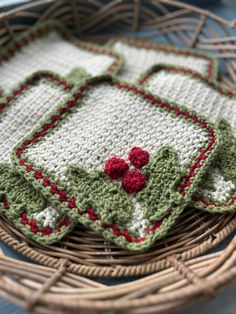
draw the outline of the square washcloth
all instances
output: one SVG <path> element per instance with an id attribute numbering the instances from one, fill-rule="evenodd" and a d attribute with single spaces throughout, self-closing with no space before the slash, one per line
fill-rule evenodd
<path id="1" fill-rule="evenodd" d="M 194 206 L 198 208 L 212 212 L 217 212 L 234 211 L 236 208 L 236 141 L 235 137 L 236 131 L 236 99 L 233 93 L 221 85 L 204 77 L 198 73 L 185 68 L 162 65 L 154 67 L 140 79 L 139 83 L 149 91 L 161 97 L 164 97 L 171 101 L 179 102 L 188 107 L 199 112 L 207 117 L 211 122 L 215 123 L 217 127 L 223 134 L 223 144 L 214 162 L 208 172 L 194 198 Z"/>
<path id="2" fill-rule="evenodd" d="M 216 78 L 217 76 L 218 64 L 216 59 L 215 59 L 209 54 L 195 50 L 178 48 L 166 45 L 158 44 L 138 39 L 126 38 L 112 40 L 107 44 L 123 56 L 125 65 L 122 70 L 118 75 L 118 78 L 130 82 L 137 82 L 140 76 L 153 66 L 159 64 L 166 64 L 182 66 L 197 71 L 197 72 L 210 78 Z"/>
<path id="3" fill-rule="evenodd" d="M 11 154 L 13 147 L 39 123 L 43 120 L 52 109 L 70 97 L 73 86 L 55 75 L 48 73 L 37 73 L 23 83 L 16 89 L 2 102 L 0 102 L 0 214 L 4 214 L 20 229 L 26 234 L 33 238 L 37 234 L 37 240 L 47 242 L 51 242 L 59 239 L 71 229 L 74 225 L 72 221 L 78 222 L 72 218 L 74 212 L 66 213 L 60 213 L 59 210 L 54 210 L 46 200 L 46 197 L 43 198 L 23 177 L 16 173 L 11 164 Z M 48 127 L 53 125 L 54 122 L 53 117 Z M 46 126 L 44 131 L 46 133 Z"/>
<path id="4" fill-rule="evenodd" d="M 116 73 L 120 68 L 122 64 L 122 58 L 110 49 L 92 44 L 79 41 L 75 38 L 57 21 L 47 21 L 33 27 L 28 31 L 22 34 L 7 46 L 0 52 L 0 88 L 3 92 L 8 92 L 20 82 L 37 71 L 51 71 L 76 82 L 86 76 L 95 76 L 107 73 Z"/>
<path id="5" fill-rule="evenodd" d="M 220 134 L 208 121 L 188 109 L 163 100 L 133 85 L 121 82 L 111 77 L 105 76 L 88 80 L 73 93 L 72 97 L 59 107 L 38 127 L 14 149 L 12 157 L 16 170 L 50 201 L 50 205 L 66 213 L 74 212 L 80 215 L 79 221 L 100 233 L 107 239 L 113 241 L 121 247 L 136 250 L 148 248 L 155 240 L 164 236 L 172 226 L 195 192 L 202 177 L 213 160 L 221 143 Z M 27 215 L 31 208 L 23 208 Z"/>

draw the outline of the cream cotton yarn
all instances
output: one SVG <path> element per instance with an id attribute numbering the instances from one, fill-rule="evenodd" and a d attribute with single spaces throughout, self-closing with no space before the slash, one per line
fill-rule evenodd
<path id="1" fill-rule="evenodd" d="M 166 64 L 183 66 L 190 69 L 197 71 L 197 72 L 210 78 L 215 78 L 217 75 L 217 62 L 211 55 L 194 50 L 172 47 L 172 46 L 157 44 L 139 39 L 125 38 L 120 38 L 109 41 L 108 45 L 123 56 L 124 60 L 124 66 L 118 74 L 118 78 L 130 82 L 136 82 L 142 74 L 155 65 L 160 64 Z"/>
<path id="2" fill-rule="evenodd" d="M 214 163 L 202 183 L 202 185 L 194 199 L 194 206 L 212 212 L 222 212 L 235 210 L 236 206 L 236 143 L 235 139 L 236 127 L 236 101 L 233 93 L 216 82 L 207 79 L 198 73 L 194 71 L 181 67 L 176 67 L 165 65 L 160 65 L 153 68 L 140 79 L 140 84 L 153 93 L 172 101 L 181 102 L 182 104 L 203 114 L 212 122 L 216 123 L 218 127 L 223 133 L 224 143 Z"/>
<path id="3" fill-rule="evenodd" d="M 48 202 L 47 197 L 42 197 L 39 191 L 36 190 L 18 174 L 12 166 L 11 161 L 12 148 L 30 132 L 39 123 L 46 118 L 49 112 L 70 97 L 70 93 L 73 89 L 73 85 L 53 74 L 45 72 L 40 72 L 35 74 L 20 85 L 0 103 L 0 213 L 5 215 L 21 230 L 27 235 L 42 242 L 47 243 L 54 242 L 58 240 L 73 228 L 77 220 L 74 220 L 74 213 L 64 213 Z"/>
<path id="4" fill-rule="evenodd" d="M 167 233 L 191 198 L 205 172 L 215 156 L 220 143 L 219 132 L 204 118 L 199 116 L 183 107 L 165 101 L 136 87 L 105 76 L 89 80 L 79 86 L 70 98 L 49 115 L 47 119 L 15 148 L 12 158 L 16 170 L 49 200 L 51 204 L 66 213 L 75 212 L 81 222 L 122 247 L 135 250 L 146 249 L 157 239 L 162 237 Z"/>
<path id="5" fill-rule="evenodd" d="M 120 68 L 122 64 L 122 58 L 110 49 L 92 44 L 83 42 L 70 35 L 60 22 L 51 20 L 53 21 L 47 21 L 31 28 L 30 30 L 22 34 L 2 50 L 0 54 L 0 88 L 3 93 L 7 93 L 23 80 L 37 71 L 50 71 L 72 80 L 76 83 L 83 77 L 100 75 L 106 73 L 116 73 Z"/>

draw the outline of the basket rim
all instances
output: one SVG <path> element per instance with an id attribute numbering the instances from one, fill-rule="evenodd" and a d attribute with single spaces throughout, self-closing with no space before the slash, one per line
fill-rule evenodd
<path id="1" fill-rule="evenodd" d="M 147 263 L 140 265 L 130 265 L 108 266 L 91 266 L 83 265 L 80 267 L 72 261 L 70 267 L 73 272 L 83 275 L 87 275 L 88 273 L 92 276 L 109 276 L 114 277 L 118 276 L 120 277 L 124 275 L 128 276 L 135 273 L 136 275 L 149 273 L 164 267 L 165 260 L 164 258 L 155 262 Z M 23 245 L 21 241 L 14 239 L 13 235 L 7 233 L 1 226 L 0 229 L 2 235 L 3 241 L 11 246 L 16 250 L 31 258 L 34 254 L 34 259 L 46 265 L 50 264 L 57 268 L 58 262 L 58 258 L 45 254 L 41 251 L 39 252 L 28 246 L 24 240 Z M 184 252 L 183 257 L 180 253 L 182 260 L 187 260 L 189 256 L 194 257 L 205 252 L 218 244 L 234 230 L 235 226 L 234 218 L 218 232 L 217 230 L 217 235 L 213 241 L 209 238 L 204 241 L 193 248 Z M 28 8 L 34 8 L 48 3 L 48 0 L 41 0 L 31 3 L 26 3 L 15 9 L 13 9 L 3 13 L 0 19 L 8 14 L 16 14 L 16 11 L 24 10 Z M 175 4 L 178 8 L 182 3 L 170 0 L 160 0 L 160 3 Z M 194 7 L 195 12 L 211 14 L 210 12 Z M 192 5 L 183 4 L 184 8 L 192 9 Z M 54 3 L 56 0 L 50 0 L 49 3 Z M 4 224 L 7 224 L 6 220 Z"/>
<path id="2" fill-rule="evenodd" d="M 140 264 L 142 265 L 119 265 L 105 266 L 95 265 L 97 266 L 79 265 L 72 261 L 68 261 L 68 271 L 74 274 L 92 277 L 103 278 L 117 278 L 133 276 L 147 275 L 166 268 L 169 263 L 167 259 L 163 258 L 155 262 Z M 57 268 L 61 258 L 56 258 L 45 253 L 40 249 L 32 248 L 31 245 L 39 245 L 32 240 L 25 239 L 22 241 L 11 235 L 8 231 L 4 229 L 4 225 L 12 231 L 12 225 L 6 220 L 1 218 L 0 223 L 0 240 L 1 240 L 15 251 L 30 259 L 39 263 L 45 266 L 49 266 L 56 269 Z M 188 261 L 191 257 L 191 259 L 203 254 L 215 247 L 230 235 L 236 228 L 236 215 L 231 214 L 232 220 L 219 231 L 215 232 L 215 239 L 209 238 L 193 248 L 186 251 L 182 254 L 175 255 L 183 261 Z M 21 233 L 16 230 L 19 235 Z"/>
<path id="3" fill-rule="evenodd" d="M 41 264 L 34 266 L 39 270 L 51 273 L 51 277 L 41 284 L 29 280 L 25 273 L 29 264 L 34 265 L 30 261 L 23 264 L 25 268 L 23 273 L 17 272 L 17 263 L 25 263 L 9 257 L 2 258 L 0 253 L 0 270 L 3 274 L 0 279 L 1 284 L 0 295 L 27 309 L 34 309 L 38 313 L 53 313 L 50 306 L 51 302 L 55 305 L 58 313 L 74 313 L 81 309 L 87 313 L 89 309 L 93 312 L 112 309 L 134 314 L 149 313 L 164 313 L 179 309 L 202 298 L 212 296 L 220 289 L 236 277 L 235 261 L 236 235 L 230 242 L 225 249 L 217 253 L 209 253 L 202 255 L 217 245 L 236 229 L 236 215 L 227 215 L 229 221 L 215 230 L 210 230 L 207 237 L 193 249 L 189 249 L 181 253 L 174 252 L 172 256 L 166 257 L 151 263 L 146 262 L 139 265 L 128 265 L 94 266 L 84 265 L 52 256 L 47 255 L 47 253 L 22 236 L 11 224 L 2 218 L 0 220 L 0 239 L 18 252 Z M 84 301 L 78 292 L 66 294 L 65 298 L 61 298 L 62 294 L 52 292 L 57 282 L 65 275 L 78 280 L 87 280 L 87 277 L 116 278 L 149 275 L 143 279 L 136 278 L 132 284 L 135 289 L 130 295 L 114 299 L 113 289 L 110 289 L 110 297 L 101 299 L 93 297 L 89 294 Z M 236 29 L 236 22 L 223 19 L 210 12 L 179 1 L 169 0 L 160 0 L 161 5 L 171 4 L 199 14 L 204 22 L 204 18 L 213 19 L 225 26 Z M 60 2 L 55 0 L 40 0 L 25 4 L 0 14 L 0 21 L 7 27 L 8 19 L 15 16 L 21 11 L 26 11 L 30 9 Z M 164 283 L 165 295 L 160 287 L 160 281 L 165 279 L 161 276 L 169 273 L 174 284 Z M 59 3 L 66 3 L 78 9 L 77 0 L 64 0 Z M 139 286 L 139 282 L 148 284 L 152 278 L 156 279 L 150 287 Z M 132 8 L 136 11 L 142 1 L 134 1 Z M 18 282 L 9 277 L 10 273 L 17 276 Z M 128 287 L 118 283 L 117 288 L 121 290 Z M 205 271 L 205 275 L 201 276 L 201 271 Z M 95 284 L 96 280 L 88 279 Z M 138 21 L 134 15 L 134 23 Z M 78 26 L 79 22 L 73 21 Z M 97 291 L 103 291 L 97 287 Z M 5 266 L 6 261 L 10 264 Z M 198 262 L 201 267 L 197 268 Z M 201 20 L 198 26 L 201 27 Z M 181 283 L 185 282 L 181 288 Z M 156 274 L 148 275 L 155 272 Z"/>
<path id="4" fill-rule="evenodd" d="M 185 265 L 174 257 L 170 258 L 170 265 L 168 269 L 160 272 L 159 275 L 166 276 L 172 267 L 185 280 L 191 282 L 191 287 L 188 286 L 180 287 L 175 292 L 166 290 L 162 295 L 158 295 L 158 291 L 146 296 L 140 298 L 138 293 L 133 294 L 135 297 L 130 302 L 129 298 L 121 301 L 118 296 L 122 294 L 122 291 L 136 291 L 136 285 L 140 283 L 143 290 L 149 285 L 148 291 L 152 292 L 153 286 L 152 281 L 156 279 L 156 274 L 131 282 L 119 284 L 113 287 L 112 291 L 108 285 L 86 289 L 91 296 L 90 299 L 86 293 L 79 297 L 82 288 L 69 289 L 70 292 L 65 294 L 67 287 L 62 287 L 56 290 L 58 292 L 39 289 L 41 293 L 37 294 L 37 302 L 47 304 L 50 300 L 51 308 L 56 309 L 63 304 L 63 309 L 73 311 L 79 308 L 83 310 L 113 310 L 124 310 L 140 308 L 141 311 L 145 306 L 163 306 L 161 299 L 167 297 L 171 308 L 175 304 L 178 309 L 183 307 L 183 301 L 181 302 L 182 295 L 186 294 L 190 300 L 190 304 L 197 299 L 213 297 L 218 290 L 236 278 L 236 269 L 232 266 L 236 260 L 235 250 L 236 244 L 236 235 L 226 248 L 218 253 L 213 253 L 203 257 L 197 257 L 187 262 Z M 0 250 L 0 260 L 4 265 L 8 261 L 12 267 L 2 267 L 3 274 L 0 280 L 4 283 L 0 292 L 0 296 L 10 298 L 15 303 L 22 306 L 22 299 L 25 300 L 27 295 L 32 295 L 32 289 L 34 286 L 32 280 L 25 281 L 25 284 L 22 288 L 14 279 L 7 277 L 7 274 L 14 274 L 18 264 L 17 260 L 5 257 Z M 53 274 L 49 274 L 49 278 L 54 278 L 59 273 L 59 277 L 63 277 L 65 273 L 66 261 L 62 260 Z M 201 279 L 192 272 L 198 264 L 207 264 L 208 267 L 203 266 Z M 33 269 L 44 271 L 47 267 L 39 265 L 33 265 Z M 38 304 L 28 301 L 24 307 L 30 309 Z M 19 261 L 19 269 L 27 268 L 27 262 Z M 108 300 L 103 296 L 110 295 L 115 291 L 113 300 Z M 99 290 L 99 297 L 95 296 L 97 290 Z M 14 296 L 10 293 L 14 290 Z M 63 303 L 61 300 L 63 296 Z M 136 313 L 143 313 L 139 311 Z"/>

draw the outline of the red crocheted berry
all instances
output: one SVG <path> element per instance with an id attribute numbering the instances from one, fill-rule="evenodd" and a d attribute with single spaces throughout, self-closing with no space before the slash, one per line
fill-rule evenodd
<path id="1" fill-rule="evenodd" d="M 105 173 L 112 179 L 118 179 L 124 176 L 127 171 L 128 171 L 129 167 L 127 163 L 123 159 L 116 157 L 112 157 L 106 162 L 105 167 Z"/>
<path id="2" fill-rule="evenodd" d="M 149 153 L 141 148 L 139 147 L 133 147 L 130 151 L 128 156 L 130 161 L 135 167 L 139 169 L 146 165 L 149 161 Z"/>
<path id="3" fill-rule="evenodd" d="M 145 186 L 146 180 L 145 176 L 140 173 L 141 172 L 135 171 L 129 171 L 125 176 L 122 181 L 122 184 L 125 191 L 130 194 L 137 193 L 142 190 Z"/>

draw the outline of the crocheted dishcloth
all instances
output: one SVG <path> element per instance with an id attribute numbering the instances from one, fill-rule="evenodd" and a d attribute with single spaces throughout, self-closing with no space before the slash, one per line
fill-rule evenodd
<path id="1" fill-rule="evenodd" d="M 144 86 L 148 90 L 159 96 L 168 98 L 169 100 L 179 102 L 205 115 L 212 122 L 217 124 L 218 128 L 222 131 L 224 142 L 220 151 L 208 174 L 204 179 L 201 187 L 194 199 L 194 206 L 198 208 L 212 212 L 219 212 L 232 211 L 236 209 L 236 142 L 235 138 L 236 130 L 236 101 L 235 96 L 232 92 L 216 82 L 209 80 L 198 73 L 182 67 L 176 67 L 164 65 L 154 67 L 139 80 L 140 84 Z"/>
<path id="2" fill-rule="evenodd" d="M 70 99 L 52 113 L 49 117 L 15 148 L 11 158 L 17 170 L 21 174 L 48 198 L 53 206 L 68 213 L 72 211 L 80 214 L 79 221 L 100 233 L 107 239 L 113 241 L 121 247 L 137 250 L 148 248 L 155 240 L 165 235 L 190 200 L 207 168 L 211 164 L 220 144 L 220 133 L 204 118 L 185 108 L 152 95 L 142 89 L 106 76 L 91 79 L 79 86 Z"/>
<path id="3" fill-rule="evenodd" d="M 20 82 L 37 71 L 51 71 L 64 77 L 73 78 L 75 82 L 79 80 L 84 76 L 96 76 L 105 73 L 116 73 L 120 68 L 122 64 L 122 57 L 110 49 L 92 44 L 79 41 L 68 32 L 60 22 L 51 20 L 35 26 L 22 34 L 13 41 L 0 52 L 0 87 L 3 92 L 8 92 Z"/>
<path id="4" fill-rule="evenodd" d="M 122 38 L 118 39 L 112 40 L 107 44 L 123 56 L 125 61 L 125 65 L 120 73 L 117 74 L 118 78 L 129 82 L 137 82 L 140 76 L 153 66 L 159 64 L 166 64 L 182 66 L 196 71 L 210 78 L 216 78 L 217 76 L 218 64 L 216 59 L 215 59 L 209 54 L 195 50 L 178 48 L 166 45 L 158 44 L 138 39 L 126 38 Z"/>
<path id="5" fill-rule="evenodd" d="M 52 209 L 51 205 L 46 196 L 42 197 L 29 183 L 12 168 L 11 163 L 11 155 L 13 147 L 23 138 L 39 123 L 46 117 L 49 112 L 59 104 L 67 99 L 73 89 L 73 85 L 70 85 L 65 81 L 55 75 L 46 72 L 35 74 L 20 85 L 0 104 L 0 214 L 4 214 L 20 229 L 28 236 L 35 238 L 39 241 L 49 243 L 59 239 L 72 229 L 76 222 L 73 211 L 67 214 L 57 209 Z M 54 125 L 52 121 L 48 127 Z"/>

